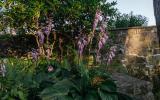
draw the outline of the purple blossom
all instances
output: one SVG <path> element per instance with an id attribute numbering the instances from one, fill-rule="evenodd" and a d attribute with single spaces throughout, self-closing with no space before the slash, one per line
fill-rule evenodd
<path id="1" fill-rule="evenodd" d="M 103 36 L 101 36 L 98 42 L 98 52 L 102 47 L 103 49 L 103 47 L 108 39 L 108 37 L 105 33 Z"/>
<path id="2" fill-rule="evenodd" d="M 47 71 L 48 69 L 48 73 L 49 72 L 55 71 L 54 70 L 53 66 L 49 65 Z"/>
<path id="3" fill-rule="evenodd" d="M 51 59 L 52 53 L 51 49 L 49 48 L 47 48 L 46 53 L 46 55 L 47 59 Z"/>
<path id="4" fill-rule="evenodd" d="M 44 32 L 48 37 L 50 33 L 50 31 L 49 27 L 45 27 Z"/>
<path id="5" fill-rule="evenodd" d="M 110 49 L 110 51 L 108 57 L 107 64 L 110 64 L 112 60 L 115 56 L 116 48 L 116 46 L 112 46 Z"/>
<path id="6" fill-rule="evenodd" d="M 83 51 L 84 45 L 82 42 L 82 41 L 79 40 L 78 43 L 78 54 L 81 55 L 82 55 Z"/>
<path id="7" fill-rule="evenodd" d="M 106 38 L 102 37 L 101 40 L 101 41 L 104 46 L 106 42 Z"/>
<path id="8" fill-rule="evenodd" d="M 99 50 L 103 47 L 103 43 L 100 41 L 99 40 L 98 46 L 98 50 Z"/>
<path id="9" fill-rule="evenodd" d="M 101 33 L 105 33 L 105 29 L 101 24 L 100 29 Z"/>
<path id="10" fill-rule="evenodd" d="M 39 40 L 40 44 L 43 45 L 44 43 L 44 38 L 45 38 L 43 34 L 41 34 Z"/>
<path id="11" fill-rule="evenodd" d="M 115 50 L 114 52 L 112 51 L 111 53 L 112 57 L 115 57 L 115 53 L 114 55 Z"/>
<path id="12" fill-rule="evenodd" d="M 40 31 L 42 30 L 39 30 L 35 33 L 39 36 L 42 34 L 44 34 Z"/>
<path id="13" fill-rule="evenodd" d="M 99 46 L 98 45 L 98 50 L 100 50 L 105 44 L 108 39 L 108 34 L 106 30 L 105 20 L 106 22 L 105 18 L 103 18 L 101 24 L 101 26 L 99 27 L 101 34 L 98 44 Z"/>
<path id="14" fill-rule="evenodd" d="M 93 30 L 95 30 L 97 26 L 98 22 L 98 19 L 95 19 L 93 26 Z"/>
<path id="15" fill-rule="evenodd" d="M 33 62 L 34 61 L 37 61 L 38 60 L 38 56 L 39 56 L 38 50 L 34 49 L 33 49 L 31 53 L 32 57 Z"/>
<path id="16" fill-rule="evenodd" d="M 45 37 L 41 30 L 38 30 L 37 33 L 40 46 L 41 45 L 45 44 L 44 43 L 44 39 Z"/>
<path id="17" fill-rule="evenodd" d="M 95 30 L 97 26 L 99 21 L 102 21 L 102 12 L 99 10 L 96 11 L 94 22 L 93 25 L 93 30 Z"/>
<path id="18" fill-rule="evenodd" d="M 101 21 L 101 23 L 99 27 L 100 31 L 101 34 L 98 42 L 97 55 L 96 54 L 97 58 L 100 54 L 100 51 L 104 46 L 109 37 L 108 35 L 109 35 L 106 30 L 107 25 L 106 21 L 108 21 L 103 17 L 102 16 L 102 12 L 98 13 L 100 12 L 96 12 L 96 15 L 94 25 L 93 24 L 94 28 L 97 27 L 97 22 L 96 21 Z M 111 61 L 110 59 L 109 62 Z M 101 15 L 101 19 L 100 17 Z M 110 58 L 112 58 L 111 56 Z"/>
<path id="19" fill-rule="evenodd" d="M 107 40 L 109 38 L 107 33 L 102 35 L 104 36 L 103 37 Z"/>
<path id="20" fill-rule="evenodd" d="M 83 52 L 84 48 L 88 43 L 88 40 L 87 42 L 86 37 L 83 37 L 79 39 L 77 43 L 78 47 L 78 54 L 81 56 Z"/>
<path id="21" fill-rule="evenodd" d="M 52 19 L 50 17 L 47 22 L 49 24 L 44 28 L 44 32 L 48 37 L 50 35 L 52 28 Z"/>
<path id="22" fill-rule="evenodd" d="M 100 54 L 96 56 L 96 61 L 99 62 L 100 62 L 100 58 L 101 58 Z"/>
<path id="23" fill-rule="evenodd" d="M 110 57 L 107 62 L 107 64 L 110 64 L 112 59 Z"/>

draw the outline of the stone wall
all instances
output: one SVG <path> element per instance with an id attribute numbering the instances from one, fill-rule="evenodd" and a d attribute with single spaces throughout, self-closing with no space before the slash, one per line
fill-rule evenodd
<path id="1" fill-rule="evenodd" d="M 160 58 L 160 57 L 158 45 L 158 40 L 155 26 L 151 26 L 147 27 L 136 27 L 121 29 L 110 30 L 110 32 L 114 33 L 116 37 L 115 43 L 116 43 L 119 49 L 118 52 L 120 52 L 118 56 L 120 57 L 118 58 L 123 60 L 121 60 L 123 64 L 127 69 L 127 71 L 131 74 L 141 78 L 145 78 L 145 76 L 149 76 L 152 74 L 159 73 L 159 67 L 158 69 Z"/>
<path id="2" fill-rule="evenodd" d="M 137 27 L 133 28 L 129 28 L 128 31 L 126 38 L 125 43 L 126 50 L 125 55 L 132 55 L 143 56 L 147 56 L 148 54 L 148 50 L 156 48 L 158 46 L 157 43 L 158 43 L 156 31 L 156 27 Z"/>

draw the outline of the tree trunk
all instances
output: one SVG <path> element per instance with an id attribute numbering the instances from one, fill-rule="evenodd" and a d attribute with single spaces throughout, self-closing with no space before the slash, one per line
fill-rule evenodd
<path id="1" fill-rule="evenodd" d="M 153 0 L 154 12 L 155 18 L 156 20 L 157 32 L 158 37 L 159 41 L 159 46 L 160 44 L 160 0 Z"/>

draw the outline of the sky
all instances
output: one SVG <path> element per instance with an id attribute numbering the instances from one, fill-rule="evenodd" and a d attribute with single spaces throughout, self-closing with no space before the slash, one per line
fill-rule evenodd
<path id="1" fill-rule="evenodd" d="M 119 10 L 121 13 L 131 13 L 129 12 L 133 11 L 133 14 L 137 15 L 138 14 L 145 16 L 148 18 L 148 26 L 150 26 L 155 25 L 155 21 L 153 7 L 153 0 L 108 0 L 109 2 L 113 1 L 117 1 L 117 5 L 116 6 Z"/>

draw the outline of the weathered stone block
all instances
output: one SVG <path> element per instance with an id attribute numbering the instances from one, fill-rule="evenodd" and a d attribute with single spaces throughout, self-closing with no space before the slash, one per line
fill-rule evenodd
<path id="1" fill-rule="evenodd" d="M 118 87 L 118 91 L 123 92 L 121 93 L 127 94 L 133 98 L 133 100 L 154 100 L 154 96 L 152 92 L 152 90 L 153 86 L 151 82 L 146 81 L 142 80 L 129 76 L 125 74 L 119 73 L 114 73 L 112 76 L 112 77 L 115 81 Z"/>

